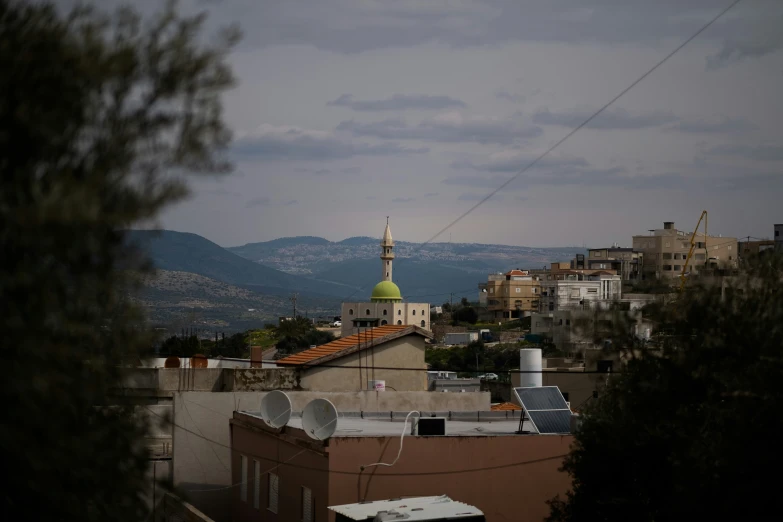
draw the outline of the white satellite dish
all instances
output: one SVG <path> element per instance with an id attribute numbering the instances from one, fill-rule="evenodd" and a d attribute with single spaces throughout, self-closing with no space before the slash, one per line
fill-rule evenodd
<path id="1" fill-rule="evenodd" d="M 287 424 L 291 416 L 292 406 L 289 397 L 283 391 L 275 390 L 266 394 L 262 400 L 260 409 L 264 422 L 269 426 L 276 429 L 281 428 Z"/>
<path id="2" fill-rule="evenodd" d="M 302 425 L 304 430 L 309 437 L 318 440 L 325 440 L 331 437 L 334 433 L 337 426 L 338 412 L 334 405 L 326 399 L 318 398 L 307 404 L 302 413 Z"/>

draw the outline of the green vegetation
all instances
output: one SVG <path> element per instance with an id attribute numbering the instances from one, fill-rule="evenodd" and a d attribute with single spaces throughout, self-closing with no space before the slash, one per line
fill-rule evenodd
<path id="1" fill-rule="evenodd" d="M 285 356 L 308 348 L 312 345 L 322 345 L 335 339 L 333 333 L 320 331 L 316 329 L 310 320 L 300 317 L 294 319 L 283 321 L 274 329 L 274 335 L 277 340 L 276 345 L 279 355 Z"/>
<path id="2" fill-rule="evenodd" d="M 150 516 L 144 496 L 149 487 L 147 452 L 142 440 L 148 428 L 132 407 L 119 406 L 111 391 L 121 385 L 123 361 L 136 361 L 151 344 L 141 311 L 125 297 L 145 267 L 143 257 L 128 242 L 124 231 L 141 222 L 152 222 L 165 206 L 187 194 L 183 176 L 189 171 L 220 173 L 229 170 L 220 153 L 231 140 L 221 116 L 220 95 L 234 83 L 225 58 L 238 37 L 235 31 L 224 32 L 214 48 L 199 45 L 203 17 L 181 18 L 170 8 L 147 24 L 129 9 L 120 10 L 111 20 L 83 8 L 64 18 L 52 4 L 0 0 L 0 229 L 4 254 L 0 260 L 0 315 L 7 372 L 0 386 L 7 421 L 0 429 L 3 468 L 14 473 L 4 488 L 0 509 L 7 520 L 110 521 L 139 521 Z"/>
<path id="3" fill-rule="evenodd" d="M 488 372 L 497 373 L 501 380 L 509 378 L 509 370 L 519 367 L 519 349 L 532 346 L 524 342 L 501 344 L 490 347 L 485 346 L 482 341 L 475 341 L 466 346 L 449 348 L 427 348 L 425 355 L 425 360 L 433 371 L 444 370 L 456 371 L 462 376 L 474 376 Z"/>
<path id="4" fill-rule="evenodd" d="M 783 402 L 783 258 L 770 256 L 750 266 L 748 273 L 729 283 L 729 288 L 721 292 L 720 285 L 706 286 L 689 285 L 676 302 L 659 308 L 655 317 L 664 333 L 645 345 L 628 334 L 625 326 L 618 328 L 612 338 L 612 349 L 629 362 L 622 372 L 611 379 L 605 393 L 585 409 L 584 422 L 563 468 L 573 479 L 573 489 L 565 499 L 553 500 L 550 521 L 579 521 L 676 520 L 690 518 L 709 520 L 763 519 L 779 489 L 776 481 L 769 478 L 783 463 L 783 458 L 778 450 Z"/>

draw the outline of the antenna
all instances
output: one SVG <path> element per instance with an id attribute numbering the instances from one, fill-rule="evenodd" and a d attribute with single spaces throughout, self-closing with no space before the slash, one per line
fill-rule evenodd
<path id="1" fill-rule="evenodd" d="M 264 421 L 267 425 L 275 429 L 281 428 L 287 424 L 291 416 L 292 405 L 289 397 L 283 392 L 279 390 L 274 390 L 265 395 L 261 402 L 260 410 Z"/>
<path id="2" fill-rule="evenodd" d="M 327 399 L 318 398 L 307 404 L 302 413 L 302 425 L 304 430 L 309 437 L 316 440 L 325 440 L 331 437 L 336 430 L 336 425 L 338 417 L 338 412 L 334 405 Z"/>

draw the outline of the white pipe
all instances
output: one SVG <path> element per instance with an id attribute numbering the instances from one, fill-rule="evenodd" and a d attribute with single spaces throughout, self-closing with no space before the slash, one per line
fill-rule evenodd
<path id="1" fill-rule="evenodd" d="M 403 428 L 400 439 L 400 445 L 398 453 L 396 459 L 391 463 L 383 463 L 379 462 L 366 465 L 359 467 L 362 471 L 368 467 L 377 466 L 384 466 L 389 467 L 393 466 L 397 462 L 400 457 L 403 447 L 403 440 L 407 426 L 408 419 L 413 413 L 417 413 L 421 419 L 421 411 L 410 411 L 406 416 Z"/>

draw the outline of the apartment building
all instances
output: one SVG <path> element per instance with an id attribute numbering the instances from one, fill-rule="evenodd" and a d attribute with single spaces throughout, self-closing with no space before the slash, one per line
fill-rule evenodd
<path id="1" fill-rule="evenodd" d="M 526 270 L 515 269 L 503 274 L 490 274 L 486 284 L 480 284 L 480 293 L 486 293 L 487 310 L 492 314 L 495 321 L 505 321 L 528 316 L 533 312 L 538 311 L 540 302 L 540 278 Z"/>
<path id="2" fill-rule="evenodd" d="M 644 253 L 632 248 L 622 248 L 617 245 L 611 246 L 613 247 L 589 249 L 585 268 L 591 270 L 612 270 L 618 273 L 623 281 L 632 281 L 641 279 Z"/>
<path id="3" fill-rule="evenodd" d="M 610 271 L 594 271 L 565 270 L 548 275 L 541 283 L 540 300 L 540 312 L 578 309 L 605 308 L 612 302 L 620 300 L 622 296 L 622 279 L 619 275 Z"/>
<path id="4" fill-rule="evenodd" d="M 664 228 L 650 230 L 648 235 L 639 235 L 633 236 L 633 249 L 643 253 L 642 270 L 644 274 L 661 279 L 672 279 L 678 277 L 682 272 L 690 247 L 692 232 L 680 231 L 674 227 L 674 222 L 664 222 Z M 717 236 L 705 236 L 701 234 L 697 234 L 695 239 L 696 243 L 688 272 L 696 275 L 702 268 L 719 269 L 737 268 L 738 258 L 738 243 L 736 238 Z"/>
<path id="5" fill-rule="evenodd" d="M 775 246 L 777 250 L 783 251 L 783 224 L 774 224 L 774 236 Z"/>

